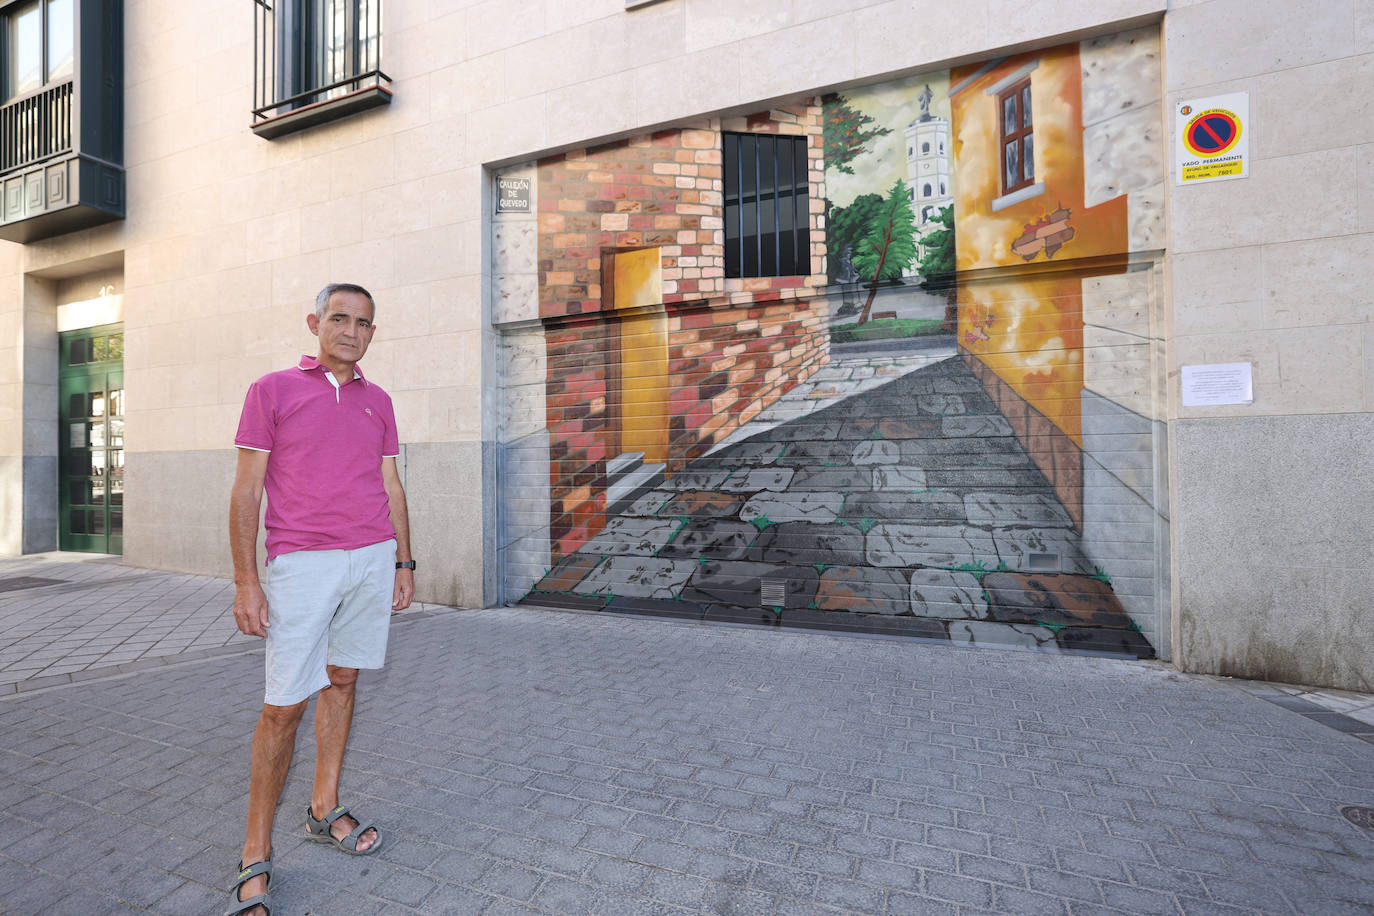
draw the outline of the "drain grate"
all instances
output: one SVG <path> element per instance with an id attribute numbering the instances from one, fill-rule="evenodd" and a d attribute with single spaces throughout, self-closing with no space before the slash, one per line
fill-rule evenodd
<path id="1" fill-rule="evenodd" d="M 1345 806 L 1340 809 L 1340 813 L 1350 822 L 1358 827 L 1374 832 L 1374 808 L 1358 806 Z"/>
<path id="2" fill-rule="evenodd" d="M 8 578 L 0 578 L 0 592 L 14 591 L 59 584 L 63 584 L 64 580 L 35 577 L 12 577 Z"/>
<path id="3" fill-rule="evenodd" d="M 781 607 L 785 605 L 786 597 L 786 585 L 785 580 L 760 579 L 760 602 L 762 607 Z"/>

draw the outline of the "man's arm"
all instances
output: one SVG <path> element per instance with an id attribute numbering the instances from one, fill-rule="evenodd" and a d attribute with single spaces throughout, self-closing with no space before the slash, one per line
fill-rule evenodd
<path id="1" fill-rule="evenodd" d="M 397 562 L 406 562 L 412 560 L 408 522 L 408 513 L 405 495 L 394 457 L 384 457 L 382 463 L 382 472 L 389 505 L 390 520 L 395 533 Z M 393 592 L 393 610 L 403 610 L 409 606 L 414 596 L 414 571 L 409 569 L 398 569 L 395 573 L 395 582 Z"/>
<path id="2" fill-rule="evenodd" d="M 234 484 L 231 492 L 229 530 L 234 569 L 235 595 L 233 610 L 237 626 L 244 634 L 265 637 L 269 625 L 267 600 L 260 583 L 256 560 L 256 547 L 263 489 L 269 453 L 240 447 Z"/>

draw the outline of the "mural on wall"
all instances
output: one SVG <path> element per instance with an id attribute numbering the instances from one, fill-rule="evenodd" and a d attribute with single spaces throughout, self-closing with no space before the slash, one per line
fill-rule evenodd
<path id="1" fill-rule="evenodd" d="M 742 118 L 708 121 L 537 162 L 537 223 L 498 229 L 498 258 L 527 261 L 526 283 L 505 260 L 495 265 L 497 295 L 530 302 L 525 316 L 507 324 L 504 570 L 511 600 L 640 614 L 904 634 L 956 641 L 1153 655 L 1159 636 L 1151 358 L 1129 340 L 1149 342 L 1150 272 L 1131 265 L 1129 253 L 1149 248 L 1161 169 L 1157 155 L 1123 165 L 1100 153 L 1149 120 L 1133 117 L 1158 57 L 1156 32 L 1142 31 L 865 87 Z M 741 240 L 809 272 L 751 277 L 731 255 Z"/>

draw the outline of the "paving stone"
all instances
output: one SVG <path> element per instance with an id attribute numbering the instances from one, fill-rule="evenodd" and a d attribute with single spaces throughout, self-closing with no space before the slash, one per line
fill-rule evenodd
<path id="1" fill-rule="evenodd" d="M 717 488 L 726 492 L 752 493 L 765 490 L 780 491 L 787 489 L 795 473 L 794 469 L 782 467 L 744 469 L 735 471 Z"/>
<path id="2" fill-rule="evenodd" d="M 949 467 L 929 470 L 927 477 L 931 488 L 962 491 L 979 490 L 1003 490 L 1027 485 L 1047 489 L 1042 478 L 1027 477 L 1024 472 L 995 468 Z"/>
<path id="3" fill-rule="evenodd" d="M 873 471 L 866 468 L 818 467 L 798 470 L 792 479 L 789 491 L 793 492 L 804 491 L 862 492 L 873 489 Z"/>
<path id="4" fill-rule="evenodd" d="M 885 466 L 881 465 L 872 467 L 872 489 L 879 491 L 921 491 L 927 489 L 927 477 L 925 471 L 919 468 L 900 465 Z"/>
<path id="5" fill-rule="evenodd" d="M 673 517 L 706 518 L 728 518 L 736 515 L 744 501 L 743 497 L 714 491 L 685 491 L 677 494 L 659 508 L 659 516 L 664 518 Z"/>
<path id="6" fill-rule="evenodd" d="M 749 608 L 761 608 L 761 580 L 765 579 L 783 582 L 785 588 L 785 608 L 804 608 L 814 599 L 819 576 L 814 568 L 796 567 L 737 561 L 706 561 L 697 566 L 681 595 L 684 600 L 702 602 L 717 602 Z"/>
<path id="7" fill-rule="evenodd" d="M 611 519 L 602 530 L 581 547 L 578 552 L 585 554 L 651 556 L 671 539 L 681 525 L 677 520 L 669 518 L 634 518 L 621 516 Z"/>
<path id="8" fill-rule="evenodd" d="M 749 522 L 766 519 L 774 523 L 797 521 L 832 522 L 836 520 L 844 502 L 843 494 L 828 492 L 789 492 L 780 494 L 760 493 L 750 498 L 739 512 L 741 520 Z"/>
<path id="9" fill-rule="evenodd" d="M 993 530 L 992 534 L 999 561 L 1005 568 L 1016 571 L 1092 573 L 1078 540 L 1071 531 L 1060 528 L 1042 529 L 1013 528 Z"/>
<path id="10" fill-rule="evenodd" d="M 862 441 L 854 444 L 848 458 L 854 466 L 879 465 L 891 465 L 901 462 L 901 447 L 897 442 L 884 440 Z"/>
<path id="11" fill-rule="evenodd" d="M 752 545 L 749 555 L 750 560 L 775 564 L 803 566 L 819 563 L 832 563 L 836 565 L 855 565 L 864 563 L 864 535 L 858 528 L 848 525 L 801 522 L 785 522 L 764 528 Z"/>
<path id="12" fill-rule="evenodd" d="M 826 611 L 842 611 L 858 614 L 873 613 L 891 615 L 909 613 L 911 607 L 908 581 L 904 573 L 897 570 L 867 567 L 835 566 L 824 570 L 821 574 L 815 598 L 816 608 Z"/>
<path id="13" fill-rule="evenodd" d="M 792 467 L 836 466 L 841 467 L 849 466 L 855 445 L 850 440 L 832 441 L 813 441 L 801 440 L 788 443 L 784 452 L 775 460 L 777 464 Z"/>
<path id="14" fill-rule="evenodd" d="M 749 555 L 751 546 L 761 534 L 753 524 L 728 520 L 697 520 L 689 521 L 666 546 L 659 551 L 659 556 L 667 558 L 705 557 L 710 559 L 739 560 Z"/>
<path id="15" fill-rule="evenodd" d="M 846 498 L 842 517 L 855 521 L 866 519 L 909 523 L 915 525 L 931 523 L 938 524 L 962 523 L 966 520 L 963 500 L 956 494 L 939 492 L 898 493 L 888 492 L 855 493 Z"/>
<path id="16" fill-rule="evenodd" d="M 1052 649 L 1058 645 L 1055 632 L 1049 628 L 1026 624 L 1012 624 L 983 620 L 960 620 L 951 622 L 949 626 L 949 637 L 952 642 L 965 645 L 979 645 L 993 647 L 1008 647 L 1012 646 L 1035 649 Z"/>
<path id="17" fill-rule="evenodd" d="M 986 569 L 996 565 L 997 557 L 991 536 L 979 529 L 961 525 L 918 525 L 882 522 L 873 526 L 866 534 L 866 559 L 871 565 L 885 567 L 910 567 L 915 566 L 950 567 L 980 564 Z"/>
<path id="18" fill-rule="evenodd" d="M 803 417 L 774 428 L 767 434 L 772 443 L 793 442 L 801 440 L 815 440 L 820 441 L 836 439 L 844 422 L 840 417 L 829 417 L 815 420 L 811 417 Z"/>
<path id="19" fill-rule="evenodd" d="M 916 397 L 916 405 L 922 412 L 938 416 L 962 416 L 966 411 L 964 400 L 957 394 L 938 393 L 929 395 L 924 395 Z"/>
<path id="20" fill-rule="evenodd" d="M 611 595 L 666 599 L 678 597 L 683 586 L 698 568 L 696 560 L 664 559 L 642 556 L 610 556 L 576 587 L 579 592 L 601 595 Z"/>
<path id="21" fill-rule="evenodd" d="M 990 618 L 1006 622 L 1042 622 L 1066 626 L 1090 624 L 1103 627 L 1126 628 L 1132 624 L 1108 583 L 1091 577 L 1052 573 L 1028 573 L 994 572 L 987 574 L 982 583 L 990 598 Z"/>
<path id="22" fill-rule="evenodd" d="M 881 438 L 880 427 L 883 418 L 878 416 L 855 416 L 845 421 L 839 436 L 840 440 L 864 440 Z M 850 399 L 851 402 L 857 399 Z"/>
<path id="23" fill-rule="evenodd" d="M 947 417 L 942 421 L 941 434 L 948 438 L 967 437 L 988 438 L 1013 436 L 1013 431 L 1009 423 L 999 415 L 973 416 Z"/>
<path id="24" fill-rule="evenodd" d="M 901 615 L 865 614 L 858 615 L 845 612 L 824 611 L 806 608 L 784 610 L 778 622 L 781 627 L 838 631 L 852 633 L 910 637 L 932 640 L 946 640 L 943 621 Z"/>
<path id="25" fill-rule="evenodd" d="M 916 615 L 949 619 L 982 619 L 988 617 L 988 605 L 981 585 L 972 573 L 923 567 L 912 570 L 909 582 L 909 595 L 911 612 Z"/>
<path id="26" fill-rule="evenodd" d="M 694 469 L 690 468 L 676 473 L 661 485 L 661 489 L 684 490 L 716 490 L 732 472 L 728 469 L 712 468 Z"/>
<path id="27" fill-rule="evenodd" d="M 990 493 L 981 492 L 968 494 L 964 499 L 969 523 L 989 527 L 1005 528 L 1016 527 L 1049 527 L 1072 528 L 1073 522 L 1066 510 L 1053 498 L 1040 494 L 1006 493 Z"/>
<path id="28" fill-rule="evenodd" d="M 1103 628 L 1095 626 L 1071 626 L 1061 630 L 1056 634 L 1059 645 L 1066 650 L 1105 653 L 1121 656 L 1134 656 L 1142 659 L 1155 657 L 1155 649 L 1139 631 L 1132 629 Z"/>
<path id="29" fill-rule="evenodd" d="M 936 419 L 911 416 L 889 416 L 879 419 L 877 433 L 880 438 L 890 440 L 924 439 L 938 437 L 941 433 L 940 421 Z"/>
<path id="30" fill-rule="evenodd" d="M 761 442 L 749 441 L 734 445 L 708 455 L 701 460 L 708 464 L 715 463 L 733 467 L 740 465 L 770 465 L 782 454 L 786 447 L 782 442 Z"/>
<path id="31" fill-rule="evenodd" d="M 621 514 L 626 516 L 637 517 L 651 517 L 657 515 L 659 511 L 674 495 L 669 491 L 660 489 L 656 489 L 648 492 L 639 497 L 627 508 Z"/>

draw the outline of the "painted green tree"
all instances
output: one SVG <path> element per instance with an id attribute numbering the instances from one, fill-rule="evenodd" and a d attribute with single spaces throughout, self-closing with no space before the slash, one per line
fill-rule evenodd
<path id="1" fill-rule="evenodd" d="M 866 151 L 866 145 L 872 140 L 893 132 L 888 127 L 868 127 L 875 119 L 853 108 L 844 96 L 836 94 L 828 96 L 823 100 L 824 108 L 823 138 L 826 167 L 848 174 L 854 174 L 849 162 Z"/>
<path id="2" fill-rule="evenodd" d="M 883 201 L 882 195 L 874 193 L 859 195 L 846 207 L 830 207 L 827 216 L 827 269 L 831 282 L 838 282 L 843 274 L 842 265 L 847 252 L 851 258 L 866 232 L 869 221 L 881 206 Z"/>
<path id="3" fill-rule="evenodd" d="M 868 218 L 863 237 L 855 249 L 853 263 L 861 276 L 870 278 L 868 297 L 856 323 L 861 326 L 869 320 L 878 287 L 883 281 L 899 279 L 917 255 L 915 236 L 915 221 L 905 180 L 898 179 L 881 204 Z"/>
<path id="4" fill-rule="evenodd" d="M 930 231 L 921 239 L 925 252 L 917 267 L 927 289 L 944 291 L 946 298 L 946 307 L 943 325 L 945 330 L 953 331 L 957 329 L 957 287 L 955 283 L 956 260 L 954 215 L 952 206 L 945 206 L 938 214 L 937 221 L 942 228 Z"/>

